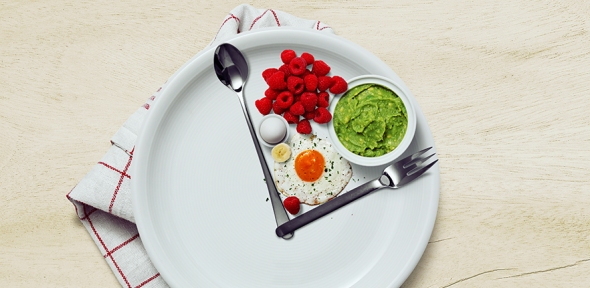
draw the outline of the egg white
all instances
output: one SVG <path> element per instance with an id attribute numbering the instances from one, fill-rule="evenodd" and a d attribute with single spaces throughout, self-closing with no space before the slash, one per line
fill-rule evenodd
<path id="1" fill-rule="evenodd" d="M 279 191 L 286 197 L 293 196 L 297 197 L 301 203 L 305 203 L 311 205 L 315 205 L 323 203 L 337 196 L 349 182 L 352 176 L 352 168 L 349 162 L 337 153 L 328 140 L 324 139 L 320 139 L 312 135 L 304 135 L 296 133 L 288 144 L 292 151 L 292 155 L 290 159 L 284 162 L 275 162 L 274 166 L 275 182 Z M 300 179 L 297 174 L 294 165 L 295 160 L 300 153 L 307 150 L 315 150 L 321 153 L 326 162 L 324 171 L 321 177 L 317 180 L 313 182 L 307 182 Z"/>

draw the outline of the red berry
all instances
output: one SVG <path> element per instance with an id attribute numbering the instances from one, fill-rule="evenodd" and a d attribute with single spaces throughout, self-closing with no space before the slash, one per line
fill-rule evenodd
<path id="1" fill-rule="evenodd" d="M 331 77 L 327 76 L 321 76 L 319 77 L 318 78 L 318 90 L 321 92 L 327 91 L 334 83 L 335 82 Z"/>
<path id="2" fill-rule="evenodd" d="M 335 81 L 334 85 L 332 85 L 329 91 L 334 94 L 340 94 L 345 92 L 348 88 L 347 83 L 342 77 L 338 76 L 334 76 L 331 78 L 335 80 Z"/>
<path id="3" fill-rule="evenodd" d="M 282 91 L 280 90 L 276 90 L 269 88 L 265 91 L 265 96 L 268 98 L 272 101 L 274 101 L 277 97 Z"/>
<path id="4" fill-rule="evenodd" d="M 304 118 L 308 120 L 312 120 L 315 116 L 315 109 L 312 111 L 306 111 L 303 116 Z"/>
<path id="5" fill-rule="evenodd" d="M 318 101 L 317 106 L 325 108 L 329 106 L 329 93 L 325 92 L 320 92 L 318 95 Z"/>
<path id="6" fill-rule="evenodd" d="M 285 75 L 283 72 L 279 71 L 274 74 L 270 77 L 268 78 L 267 83 L 271 89 L 280 90 L 284 90 L 287 88 L 287 84 L 285 81 Z"/>
<path id="7" fill-rule="evenodd" d="M 277 96 L 276 103 L 277 101 L 279 107 L 285 109 L 289 109 L 289 108 L 293 103 L 294 98 L 292 93 L 288 91 L 283 91 Z"/>
<path id="8" fill-rule="evenodd" d="M 290 70 L 293 75 L 300 75 L 304 73 L 306 69 L 307 64 L 303 58 L 299 57 L 294 57 L 289 64 L 289 66 Z"/>
<path id="9" fill-rule="evenodd" d="M 298 76 L 301 77 L 303 79 L 307 76 L 313 73 L 308 69 L 307 69 L 303 72 L 304 73 Z"/>
<path id="10" fill-rule="evenodd" d="M 312 111 L 315 109 L 318 99 L 316 94 L 311 92 L 304 92 L 301 96 L 301 100 L 300 100 L 305 109 L 305 111 Z"/>
<path id="11" fill-rule="evenodd" d="M 272 108 L 272 101 L 268 98 L 265 97 L 261 99 L 255 101 L 255 105 L 260 113 L 263 115 L 265 115 L 269 114 Z"/>
<path id="12" fill-rule="evenodd" d="M 286 109 L 284 109 L 279 106 L 277 101 L 275 101 L 272 106 L 273 112 L 278 115 L 280 115 L 284 113 Z"/>
<path id="13" fill-rule="evenodd" d="M 294 103 L 293 103 L 289 109 L 290 113 L 297 116 L 302 115 L 305 113 L 305 110 L 301 102 L 296 102 Z"/>
<path id="14" fill-rule="evenodd" d="M 299 116 L 294 115 L 289 111 L 285 111 L 283 115 L 283 116 L 288 123 L 291 124 L 298 124 L 299 122 Z"/>
<path id="15" fill-rule="evenodd" d="M 301 56 L 304 60 L 305 59 L 307 64 L 309 65 L 313 63 L 315 59 L 314 60 L 314 56 L 308 53 L 302 53 Z"/>
<path id="16" fill-rule="evenodd" d="M 324 123 L 328 123 L 332 118 L 332 116 L 328 110 L 322 107 L 318 107 L 316 110 L 315 115 L 313 120 L 317 123 L 323 124 Z"/>
<path id="17" fill-rule="evenodd" d="M 286 198 L 283 203 L 283 204 L 285 208 L 290 214 L 295 215 L 300 211 L 300 202 L 298 198 L 294 196 L 292 196 L 287 198 Z"/>
<path id="18" fill-rule="evenodd" d="M 279 71 L 278 69 L 274 68 L 268 68 L 270 69 L 266 69 L 262 74 L 263 78 L 265 81 L 275 73 Z"/>
<path id="19" fill-rule="evenodd" d="M 287 64 L 285 64 L 278 68 L 280 69 L 277 69 L 285 74 L 285 81 L 287 81 L 288 77 L 292 76 L 292 74 L 289 68 L 289 65 Z"/>
<path id="20" fill-rule="evenodd" d="M 300 102 L 301 94 L 297 95 L 294 95 L 294 103 L 299 102 Z"/>
<path id="21" fill-rule="evenodd" d="M 287 82 L 287 87 L 289 91 L 295 95 L 298 95 L 302 93 L 305 87 L 304 82 L 304 80 L 298 77 L 294 76 L 289 76 Z"/>
<path id="22" fill-rule="evenodd" d="M 301 120 L 298 124 L 296 128 L 296 131 L 301 134 L 309 134 L 313 131 L 312 130 L 309 120 Z"/>
<path id="23" fill-rule="evenodd" d="M 324 62 L 320 60 L 313 62 L 312 73 L 319 77 L 327 75 L 330 71 L 331 68 Z"/>
<path id="24" fill-rule="evenodd" d="M 292 50 L 284 50 L 281 54 L 281 59 L 283 63 L 288 64 L 289 64 L 292 59 L 296 57 L 296 53 Z"/>
<path id="25" fill-rule="evenodd" d="M 306 91 L 316 92 L 314 91 L 316 90 L 318 83 L 318 78 L 314 74 L 310 74 L 306 76 L 305 76 L 304 80 Z"/>

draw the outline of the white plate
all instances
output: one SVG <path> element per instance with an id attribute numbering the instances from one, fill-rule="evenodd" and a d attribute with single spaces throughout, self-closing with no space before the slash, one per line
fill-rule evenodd
<path id="1" fill-rule="evenodd" d="M 276 225 L 263 176 L 238 100 L 234 93 L 219 82 L 213 70 L 213 49 L 209 49 L 184 67 L 167 86 L 149 113 L 136 144 L 132 184 L 135 219 L 144 245 L 152 261 L 168 284 L 174 287 L 254 287 L 258 288 L 303 287 L 399 287 L 414 269 L 425 249 L 434 225 L 439 200 L 439 169 L 438 164 L 420 178 L 401 189 L 374 193 L 296 231 L 292 240 L 279 239 L 275 234 Z M 418 122 L 414 140 L 408 149 L 407 154 L 435 144 L 424 115 L 410 91 L 390 68 L 370 52 L 343 38 L 309 30 L 278 28 L 245 33 L 229 41 L 243 52 L 250 66 L 250 75 L 244 91 L 255 126 L 262 117 L 255 108 L 254 100 L 263 97 L 266 86 L 260 73 L 267 68 L 281 66 L 280 51 L 293 48 L 297 53 L 308 52 L 332 67 L 331 75 L 338 75 L 346 79 L 365 74 L 375 74 L 394 79 L 404 87 L 415 108 Z M 353 165 L 353 179 L 344 191 L 349 190 L 379 175 L 383 167 L 366 168 Z M 323 139 L 328 135 L 326 126 L 312 123 L 312 129 Z M 263 146 L 268 164 L 273 165 L 269 147 Z M 304 212 L 312 208 L 302 204 Z"/>

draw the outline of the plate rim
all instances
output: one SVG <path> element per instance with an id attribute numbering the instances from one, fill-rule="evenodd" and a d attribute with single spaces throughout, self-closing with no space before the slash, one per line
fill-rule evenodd
<path id="1" fill-rule="evenodd" d="M 145 188 L 145 179 L 137 176 L 143 171 L 147 170 L 147 156 L 151 149 L 149 143 L 154 137 L 161 119 L 170 105 L 179 93 L 174 91 L 182 91 L 185 86 L 177 87 L 177 83 L 189 82 L 199 74 L 182 73 L 190 68 L 207 60 L 207 56 L 212 59 L 212 46 L 208 46 L 192 58 L 173 74 L 159 96 L 160 101 L 152 106 L 143 123 L 137 138 L 134 156 L 135 160 L 134 167 L 129 173 L 132 174 L 131 181 L 132 203 L 135 221 L 145 249 L 152 263 L 167 283 L 173 287 L 182 287 L 182 283 L 170 276 L 169 270 L 159 261 L 154 251 L 159 245 L 157 237 L 150 237 L 149 225 L 152 216 L 144 210 L 149 210 L 142 204 L 146 201 L 141 197 L 142 188 Z M 223 41 L 234 44 L 250 37 L 263 37 L 267 34 L 280 33 L 309 33 L 313 35 L 331 38 L 366 52 L 366 56 L 386 66 L 408 93 L 408 97 L 414 106 L 416 114 L 422 117 L 425 122 L 426 132 L 431 137 L 434 147 L 434 141 L 432 133 L 421 108 L 413 95 L 402 80 L 391 68 L 375 55 L 363 47 L 340 36 L 308 29 L 292 27 L 282 27 L 278 28 L 265 28 L 241 33 L 234 37 Z M 396 277 L 392 279 L 388 287 L 396 287 L 403 284 L 418 264 L 425 250 L 433 230 L 437 215 L 440 193 L 440 176 L 439 163 L 430 169 L 435 174 L 434 178 L 436 190 L 429 204 L 426 224 L 420 234 L 422 235 L 409 259 Z M 167 104 L 159 104 L 163 102 Z"/>

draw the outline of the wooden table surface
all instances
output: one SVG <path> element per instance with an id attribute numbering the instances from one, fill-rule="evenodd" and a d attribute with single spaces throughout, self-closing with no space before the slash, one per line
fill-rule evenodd
<path id="1" fill-rule="evenodd" d="M 363 46 L 386 62 L 407 84 L 426 115 L 437 146 L 441 172 L 440 203 L 434 231 L 421 261 L 402 287 L 590 287 L 590 5 L 585 0 L 540 1 L 467 1 L 451 0 L 429 1 L 356 1 L 340 0 L 336 1 L 252 1 L 253 7 L 277 9 L 305 19 L 321 20 L 335 29 L 337 34 Z M 110 146 L 109 140 L 119 127 L 173 72 L 211 41 L 227 13 L 242 2 L 234 1 L 147 1 L 124 3 L 117 1 L 1 1 L 0 11 L 0 251 L 0 287 L 116 287 L 120 286 L 86 229 L 81 224 L 65 196 L 101 158 Z"/>

